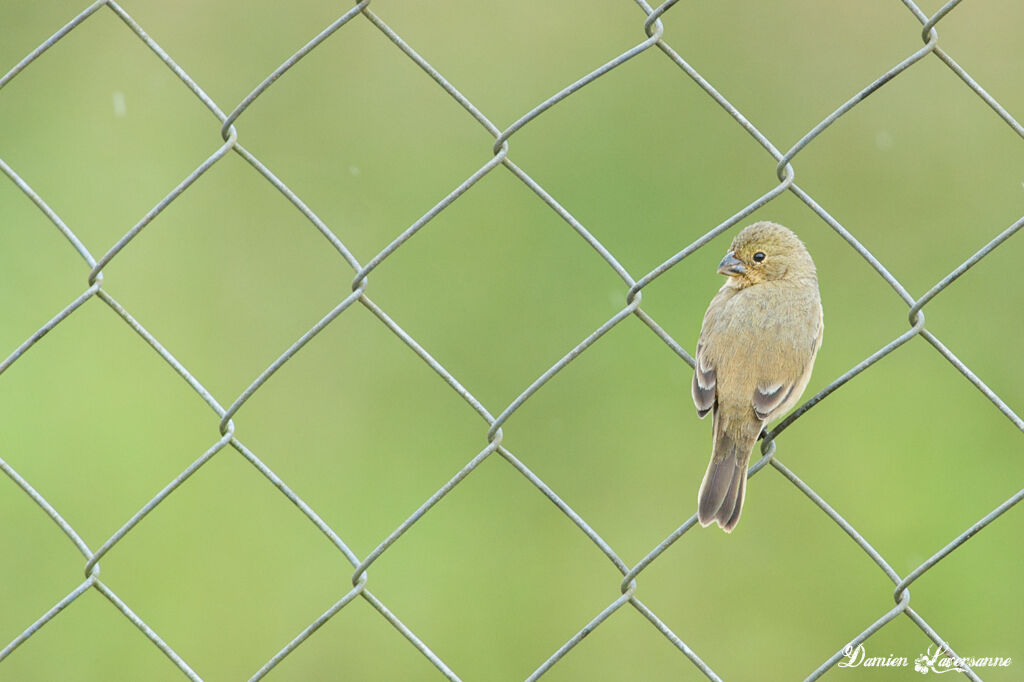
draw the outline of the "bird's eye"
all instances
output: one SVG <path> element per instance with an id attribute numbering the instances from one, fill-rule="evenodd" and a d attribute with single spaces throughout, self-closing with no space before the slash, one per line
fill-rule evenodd
<path id="1" fill-rule="evenodd" d="M 760 251 L 753 254 L 753 260 L 756 262 L 761 262 L 766 258 L 766 254 Z"/>

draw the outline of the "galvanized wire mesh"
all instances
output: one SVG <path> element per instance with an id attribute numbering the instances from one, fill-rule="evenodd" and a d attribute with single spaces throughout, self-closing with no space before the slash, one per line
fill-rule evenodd
<path id="1" fill-rule="evenodd" d="M 793 163 L 808 145 L 875 91 L 894 81 L 920 60 L 937 58 L 1019 136 L 1024 137 L 1023 126 L 940 46 L 937 26 L 960 1 L 952 0 L 930 17 L 910 0 L 902 2 L 920 23 L 922 46 L 848 99 L 786 150 L 775 145 L 690 64 L 666 39 L 661 17 L 677 3 L 673 0 L 653 8 L 644 0 L 637 0 L 645 39 L 530 109 L 509 126 L 500 128 L 371 9 L 369 0 L 357 3 L 273 71 L 227 114 L 116 1 L 94 2 L 0 78 L 0 90 L 38 58 L 98 12 L 112 12 L 142 41 L 217 119 L 223 144 L 171 190 L 105 253 L 97 257 L 41 196 L 2 158 L 0 168 L 62 234 L 89 267 L 86 289 L 0 362 L 0 376 L 47 334 L 93 297 L 103 302 L 206 402 L 220 419 L 220 437 L 97 548 L 90 545 L 33 484 L 1 458 L 1 470 L 50 517 L 84 557 L 84 580 L 0 650 L 0 676 L 4 659 L 90 589 L 100 592 L 190 679 L 201 680 L 200 674 L 126 602 L 100 578 L 99 565 L 104 556 L 127 536 L 138 531 L 140 522 L 205 463 L 227 448 L 234 449 L 297 507 L 325 535 L 352 566 L 352 587 L 251 675 L 253 680 L 262 678 L 336 614 L 358 598 L 366 601 L 446 677 L 459 680 L 459 674 L 371 590 L 368 569 L 488 457 L 502 457 L 556 506 L 597 547 L 621 574 L 620 595 L 538 664 L 530 679 L 538 679 L 558 663 L 586 636 L 623 608 L 635 609 L 706 677 L 718 680 L 713 661 L 707 661 L 636 595 L 637 581 L 646 569 L 697 524 L 694 515 L 631 567 L 565 500 L 503 444 L 503 426 L 542 386 L 626 318 L 634 316 L 691 367 L 694 358 L 642 308 L 642 289 L 714 238 L 786 192 L 796 195 L 874 269 L 908 307 L 908 329 L 839 377 L 771 430 L 761 444 L 762 457 L 750 469 L 751 476 L 770 466 L 800 490 L 841 528 L 892 581 L 894 605 L 848 642 L 839 642 L 807 679 L 819 678 L 843 657 L 845 647 L 861 644 L 892 620 L 905 615 L 937 645 L 956 655 L 950 643 L 911 605 L 909 586 L 1024 497 L 1022 489 L 954 538 L 908 574 L 901 576 L 843 516 L 775 456 L 778 436 L 829 395 L 916 336 L 921 336 L 1022 432 L 1024 420 L 926 327 L 924 310 L 930 301 L 1024 226 L 1023 216 L 917 298 L 855 237 L 795 182 Z M 232 419 L 267 380 L 338 317 L 357 304 L 366 308 L 426 364 L 483 420 L 486 445 L 367 555 L 358 556 L 328 523 L 241 441 Z M 595 250 L 626 286 L 625 305 L 537 378 L 510 403 L 498 409 L 486 406 L 369 296 L 368 275 L 484 177 L 493 172 L 507 172 L 519 180 Z M 320 232 L 355 273 L 349 294 L 281 354 L 234 401 L 222 402 L 104 288 L 102 271 L 159 215 L 218 162 L 232 153 L 240 156 Z M 249 107 L 300 60 L 353 21 L 367 21 L 494 137 L 491 158 L 369 260 L 361 263 L 331 229 L 279 178 L 240 142 L 237 128 Z M 649 272 L 634 277 L 588 229 L 510 157 L 510 141 L 522 128 L 584 87 L 645 51 L 659 51 L 711 98 L 771 156 L 779 183 Z M 964 673 L 973 680 L 979 677 L 965 664 Z"/>

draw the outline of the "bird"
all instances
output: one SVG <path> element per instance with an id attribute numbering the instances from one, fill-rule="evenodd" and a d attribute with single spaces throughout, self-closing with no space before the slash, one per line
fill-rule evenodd
<path id="1" fill-rule="evenodd" d="M 728 533 L 738 524 L 745 496 L 748 463 L 753 448 L 767 424 L 779 418 L 797 403 L 808 383 L 823 336 L 824 322 L 816 268 L 805 246 L 793 231 L 777 223 L 762 221 L 749 225 L 736 235 L 716 271 L 728 278 L 707 307 L 698 340 L 691 393 L 700 419 L 712 414 L 713 452 L 698 493 L 698 520 L 703 527 L 715 523 Z"/>

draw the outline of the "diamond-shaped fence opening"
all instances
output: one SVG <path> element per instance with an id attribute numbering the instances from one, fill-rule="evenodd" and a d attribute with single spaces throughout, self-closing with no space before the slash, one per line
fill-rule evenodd
<path id="1" fill-rule="evenodd" d="M 9 482 L 0 489 L 7 539 L 1 566 L 7 605 L 0 609 L 0 678 L 25 679 L 35 673 L 18 662 L 71 612 L 93 613 L 99 600 L 174 664 L 159 674 L 199 679 L 225 679 L 225 670 L 250 679 L 311 679 L 315 672 L 297 672 L 305 651 L 320 657 L 330 641 L 330 666 L 341 677 L 378 678 L 396 661 L 426 678 L 430 668 L 450 679 L 537 679 L 548 673 L 594 677 L 576 662 L 605 654 L 581 642 L 629 623 L 631 635 L 660 642 L 661 654 L 672 653 L 663 673 L 715 679 L 735 676 L 736 657 L 745 655 L 743 643 L 729 656 L 701 630 L 754 617 L 759 605 L 721 602 L 722 613 L 707 614 L 707 602 L 679 611 L 672 599 L 698 599 L 703 588 L 715 591 L 716 562 L 729 562 L 745 534 L 712 537 L 687 517 L 692 491 L 686 481 L 651 473 L 643 444 L 674 447 L 703 466 L 705 441 L 680 443 L 669 430 L 677 406 L 688 398 L 688 377 L 682 362 L 693 365 L 691 338 L 680 338 L 674 304 L 699 311 L 709 292 L 704 271 L 683 266 L 720 250 L 703 247 L 766 207 L 798 206 L 803 234 L 816 230 L 837 236 L 833 269 L 848 272 L 848 288 L 876 298 L 882 282 L 887 307 L 868 312 L 855 323 L 874 328 L 892 328 L 894 303 L 901 305 L 898 332 L 866 352 L 854 349 L 867 337 L 828 338 L 825 345 L 858 353 L 858 360 L 825 378 L 819 361 L 819 390 L 773 428 L 760 443 L 761 457 L 751 466 L 753 491 L 766 476 L 817 508 L 781 505 L 775 512 L 784 522 L 825 529 L 845 548 L 834 557 L 848 563 L 853 548 L 864 564 L 854 568 L 892 584 L 853 597 L 871 614 L 840 638 L 822 641 L 808 633 L 792 645 L 811 679 L 858 664 L 897 622 L 924 634 L 928 654 L 908 659 L 880 645 L 889 658 L 874 664 L 947 672 L 951 667 L 972 679 L 1006 674 L 1019 651 L 979 651 L 986 643 L 957 641 L 948 612 L 965 619 L 994 613 L 1015 636 L 1022 592 L 1014 581 L 998 586 L 1008 604 L 980 612 L 961 604 L 931 619 L 936 600 L 911 600 L 910 587 L 972 550 L 962 548 L 980 529 L 1012 523 L 1003 516 L 1024 497 L 1024 489 L 998 500 L 980 494 L 977 480 L 962 488 L 963 506 L 935 502 L 925 514 L 940 547 L 894 548 L 892 536 L 874 543 L 866 527 L 899 526 L 901 515 L 860 521 L 847 495 L 808 483 L 821 469 L 805 466 L 796 447 L 784 463 L 777 453 L 782 434 L 838 417 L 817 404 L 835 400 L 868 375 L 887 382 L 894 360 L 924 349 L 957 377 L 957 391 L 986 401 L 984 430 L 999 430 L 978 452 L 960 453 L 973 461 L 993 458 L 993 471 L 1006 465 L 1020 450 L 1019 382 L 1008 386 L 1001 375 L 985 379 L 940 338 L 925 320 L 929 305 L 965 273 L 1004 246 L 1024 224 L 1024 217 L 993 226 L 989 218 L 964 228 L 969 237 L 917 229 L 912 263 L 933 251 L 949 259 L 947 245 L 957 246 L 956 266 L 923 291 L 912 291 L 897 276 L 904 269 L 872 251 L 857 235 L 869 232 L 887 254 L 893 249 L 877 233 L 832 213 L 812 174 L 805 179 L 798 172 L 802 154 L 838 128 L 877 92 L 909 87 L 917 63 L 941 68 L 961 94 L 985 106 L 987 119 L 1019 156 L 1024 126 L 945 49 L 939 29 L 958 18 L 954 0 L 928 13 L 910 0 L 892 4 L 913 27 L 919 43 L 854 93 L 827 104 L 830 112 L 793 140 L 778 140 L 733 104 L 688 58 L 700 28 L 688 24 L 687 4 L 673 0 L 652 8 L 645 0 L 634 2 L 636 44 L 614 54 L 542 101 L 518 104 L 520 115 L 501 123 L 411 43 L 389 18 L 401 8 L 363 0 L 340 14 L 235 103 L 210 96 L 197 74 L 208 70 L 200 63 L 186 67 L 155 38 L 166 31 L 158 21 L 146 26 L 130 3 L 100 1 L 86 8 L 0 77 L 0 113 L 7 97 L 33 97 L 28 86 L 37 66 L 71 37 L 87 43 L 91 24 L 116 18 L 120 34 L 138 48 L 127 59 L 156 57 L 160 78 L 151 80 L 153 101 L 189 99 L 208 112 L 208 130 L 194 131 L 190 120 L 188 151 L 208 141 L 193 166 L 116 237 L 104 244 L 102 236 L 115 228 L 81 228 L 106 217 L 63 216 L 62 205 L 80 206 L 75 186 L 41 177 L 40 165 L 1 156 L 0 245 L 8 251 L 11 266 L 1 275 L 6 309 L 19 326 L 25 318 L 39 321 L 29 331 L 4 325 L 0 386 L 6 408 L 0 421 L 0 466 Z M 576 119 L 558 119 L 565 102 L 594 102 L 599 115 L 628 122 L 631 110 L 680 105 L 676 88 L 715 106 L 715 127 L 727 123 L 763 155 L 760 185 L 731 187 L 725 216 L 689 232 L 664 224 L 656 193 L 635 201 L 630 229 L 611 234 L 586 203 L 614 211 L 610 197 L 624 177 L 613 172 L 606 188 L 560 189 L 574 171 L 573 149 L 582 135 L 571 134 L 571 143 L 542 136 L 576 130 Z M 360 24 L 360 39 L 392 52 L 430 92 L 435 108 L 440 96 L 459 125 L 436 127 L 440 138 L 390 160 L 402 167 L 380 192 L 380 169 L 388 166 L 389 140 L 365 138 L 356 127 L 333 129 L 323 151 L 289 160 L 289 121 L 262 121 L 264 136 L 280 128 L 280 137 L 262 149 L 245 136 L 249 115 L 279 80 L 331 41 L 344 41 L 352 26 Z M 193 224 L 206 214 L 242 213 L 233 197 L 195 190 L 231 162 L 244 168 L 246 186 L 272 197 L 274 209 L 244 210 L 247 221 L 273 224 L 235 232 L 228 248 L 196 257 L 171 236 L 149 241 L 148 234 L 179 228 L 192 244 L 219 226 Z M 696 152 L 736 144 L 703 136 L 684 111 L 675 111 L 681 131 L 641 130 L 635 142 L 649 158 L 659 189 L 728 167 L 728 157 L 664 159 L 658 137 Z M 444 156 L 446 145 L 475 144 L 474 132 L 487 134 L 483 161 L 428 205 L 390 205 L 401 201 L 404 183 L 435 171 L 431 186 L 441 183 L 475 151 L 460 146 L 458 164 L 428 160 Z M 817 432 L 875 431 L 880 444 L 890 429 L 918 435 L 959 425 L 908 422 L 913 410 L 884 419 L 877 412 L 847 416 L 852 422 L 820 425 Z M 108 420 L 138 430 L 125 442 L 131 450 L 100 460 L 94 453 L 105 443 L 81 443 L 81 458 L 54 455 L 72 448 L 85 421 Z M 1015 271 L 980 294 L 992 306 L 992 329 L 977 334 L 1024 333 L 1014 325 L 1021 282 Z M 231 571 L 244 574 L 246 565 L 261 575 L 258 590 L 219 575 L 201 548 L 231 542 L 234 523 L 256 523 L 233 540 L 250 543 Z M 176 597 L 176 575 L 190 571 L 207 581 L 248 623 L 196 612 L 206 598 L 192 593 Z M 176 419 L 201 410 L 210 429 L 193 452 L 180 452 L 198 439 L 192 429 L 177 428 L 145 414 L 163 411 L 161 399 L 179 403 L 184 393 L 165 385 L 180 379 L 187 385 L 188 409 L 167 411 Z M 641 589 L 647 576 L 651 584 L 667 584 L 656 572 L 675 553 L 703 563 L 680 580 L 700 580 L 669 594 Z M 623 104 L 601 89 L 612 73 L 649 76 L 648 99 Z M 863 154 L 812 162 L 835 169 L 877 163 L 872 155 L 893 147 L 893 133 L 870 130 Z M 345 177 L 335 179 L 339 202 L 320 211 L 305 196 L 330 202 L 323 188 L 307 189 L 320 163 Z M 158 173 L 140 170 L 148 178 L 166 175 L 165 158 L 180 166 L 183 156 L 164 138 L 158 148 L 139 150 Z M 76 333 L 105 348 L 112 327 L 121 330 L 113 349 L 128 343 L 151 356 L 143 371 L 136 352 L 100 354 L 76 342 Z M 138 451 L 172 442 L 155 466 L 176 472 L 155 484 L 152 474 L 139 471 Z M 824 623 L 835 618 L 841 585 L 807 598 Z M 159 298 L 180 297 L 175 305 L 208 313 L 177 321 L 193 328 L 172 332 L 176 318 L 161 316 Z M 52 586 L 25 602 L 17 582 L 33 564 Z M 654 497 L 673 487 L 681 501 L 662 515 L 636 499 L 645 487 Z M 661 391 L 681 399 L 663 413 L 638 408 L 638 393 Z M 98 410 L 67 416 L 92 396 L 116 392 L 119 415 Z M 84 510 L 108 497 L 117 522 L 105 533 Z M 16 139 L 41 133 L 27 120 L 2 131 L 0 154 L 8 154 Z M 926 452 L 892 452 L 913 471 L 954 465 L 929 461 Z M 884 222 L 883 206 L 903 189 L 854 197 Z M 117 382 L 126 376 L 164 372 L 148 396 L 145 385 L 126 392 Z M 36 282 L 58 267 L 63 292 L 56 306 L 52 290 L 35 296 Z M 453 206 L 468 206 L 477 195 L 495 219 L 480 225 Z M 299 262 L 334 273 L 295 280 L 276 271 Z M 298 301 L 316 301 L 316 323 L 294 330 Z M 160 249 L 167 258 L 154 275 L 137 264 L 145 249 Z M 551 168 L 538 161 L 537 148 L 529 149 L 531 127 L 558 160 Z M 132 557 L 157 545 L 168 553 L 132 574 Z M 606 442 L 618 451 L 615 463 L 588 462 L 588 451 Z M 226 296 L 217 282 L 246 279 L 257 294 Z M 943 158 L 941 140 L 920 152 L 922 166 L 951 164 Z M 776 553 L 794 553 L 793 527 L 777 526 Z M 403 101 L 398 125 L 419 126 L 418 103 Z M 451 572 L 462 582 L 453 592 L 434 592 L 432 582 Z M 301 602 L 306 620 L 275 616 L 283 602 Z M 125 652 L 137 669 L 159 666 L 136 647 Z M 792 121 L 809 120 L 799 98 L 784 102 Z M 915 195 L 927 192 L 928 173 L 904 179 Z M 296 103 L 315 122 L 319 91 Z M 211 655 L 223 635 L 203 628 L 231 628 L 232 644 Z M 240 640 L 254 639 L 261 655 L 234 654 Z M 487 535 L 505 541 L 506 552 L 485 555 Z M 765 590 L 783 579 L 767 567 L 751 566 L 766 579 Z M 517 229 L 521 216 L 542 213 L 544 224 Z M 65 355 L 60 361 L 45 352 L 51 332 Z M 250 248 L 273 230 L 273 254 Z M 602 126 L 610 155 L 627 148 Z M 125 116 L 125 93 L 114 91 L 114 116 Z M 211 658 L 235 661 L 216 673 L 204 670 Z M 224 337 L 202 362 L 202 339 Z M 844 445 L 834 440 L 814 454 L 820 461 Z M 618 481 L 616 472 L 637 468 L 640 482 Z M 189 263 L 202 263 L 196 288 L 189 288 Z M 859 454 L 845 454 L 834 466 L 857 468 Z M 361 658 L 365 637 L 387 643 Z M 1007 373 L 1020 379 L 1017 356 L 1005 358 Z M 572 452 L 550 452 L 547 442 L 574 443 Z M 437 547 L 432 532 L 448 532 L 456 540 Z M 87 363 L 87 373 L 61 371 L 64 363 Z M 358 91 L 347 93 L 345 107 L 363 107 Z M 275 100 L 271 116 L 287 116 L 288 103 Z M 574 337 L 551 357 L 552 338 Z M 324 290 L 340 277 L 348 285 L 326 297 Z M 112 679 L 76 667 L 78 679 Z M 516 142 L 523 141 L 530 164 L 517 160 Z M 1016 488 L 1019 468 L 997 482 Z M 446 419 L 442 405 L 457 404 L 458 419 Z M 825 296 L 826 319 L 843 318 Z M 969 601 L 974 588 L 939 601 Z M 396 223 L 394 217 L 414 209 L 419 218 Z M 68 269 L 76 267 L 76 289 L 68 293 Z M 897 510 L 890 493 L 874 502 Z M 466 51 L 488 49 L 475 35 Z M 293 514 L 279 527 L 271 526 L 275 514 Z M 508 620 L 521 630 L 515 635 L 497 623 Z M 396 91 L 392 89 L 381 105 L 394 107 Z M 77 476 L 76 467 L 108 467 Z M 629 665 L 605 672 L 629 677 Z M 360 71 L 366 64 L 346 63 L 338 68 Z M 488 295 L 508 280 L 508 294 Z M 615 345 L 615 355 L 600 355 L 602 346 Z M 260 365 L 238 348 L 251 346 Z M 516 377 L 499 376 L 502 367 L 514 368 Z M 96 481 L 109 481 L 109 490 L 95 490 Z M 224 39 L 242 40 L 226 26 Z M 116 471 L 119 456 L 133 464 Z M 819 258 L 825 282 L 830 264 Z M 204 196 L 184 212 L 190 196 Z M 465 251 L 439 260 L 438 252 Z M 601 92 L 599 100 L 588 100 L 588 92 Z M 76 254 L 77 266 L 69 265 L 68 253 Z"/>

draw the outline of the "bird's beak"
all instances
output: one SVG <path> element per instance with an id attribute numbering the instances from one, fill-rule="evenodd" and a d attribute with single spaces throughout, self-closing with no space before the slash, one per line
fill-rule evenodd
<path id="1" fill-rule="evenodd" d="M 740 260 L 735 257 L 734 252 L 729 251 L 719 264 L 717 272 L 720 274 L 730 276 L 737 276 L 745 273 L 745 267 Z"/>

